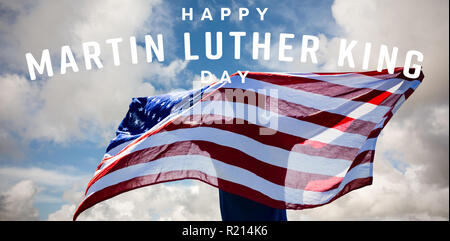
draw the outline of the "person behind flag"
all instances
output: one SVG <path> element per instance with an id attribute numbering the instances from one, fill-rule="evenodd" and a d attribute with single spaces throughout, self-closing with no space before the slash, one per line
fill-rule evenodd
<path id="1" fill-rule="evenodd" d="M 276 209 L 240 196 L 219 189 L 220 210 L 222 219 L 222 221 L 287 221 L 286 209 Z"/>

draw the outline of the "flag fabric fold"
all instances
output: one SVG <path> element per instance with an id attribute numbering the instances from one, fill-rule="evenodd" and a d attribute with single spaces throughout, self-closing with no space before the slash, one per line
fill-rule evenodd
<path id="1" fill-rule="evenodd" d="M 396 68 L 392 75 L 386 70 L 379 72 L 315 73 L 265 73 L 249 72 L 244 80 L 237 74 L 232 75 L 229 81 L 216 82 L 199 89 L 149 97 L 133 98 L 126 115 L 116 131 L 116 137 L 110 142 L 103 159 L 98 166 L 93 178 L 88 183 L 84 199 L 74 214 L 74 220 L 85 210 L 100 202 L 130 190 L 154 184 L 184 179 L 196 179 L 228 192 L 280 209 L 301 209 L 317 207 L 328 203 L 353 190 L 372 184 L 375 147 L 379 134 L 398 109 L 420 84 L 424 77 L 423 72 L 416 80 L 405 77 L 402 68 Z"/>

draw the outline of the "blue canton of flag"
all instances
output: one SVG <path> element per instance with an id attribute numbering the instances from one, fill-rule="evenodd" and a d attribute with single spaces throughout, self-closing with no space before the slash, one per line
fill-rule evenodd
<path id="1" fill-rule="evenodd" d="M 132 98 L 132 101 L 129 106 L 129 109 L 125 117 L 120 124 L 116 132 L 116 137 L 112 139 L 106 150 L 105 158 L 116 154 L 115 152 L 111 152 L 112 149 L 118 149 L 117 146 L 128 144 L 129 142 L 138 138 L 143 134 L 150 130 L 163 120 L 169 116 L 180 112 L 189 108 L 199 99 L 201 99 L 205 91 L 212 86 L 206 86 L 198 90 L 193 90 L 166 94 L 157 96 Z"/>

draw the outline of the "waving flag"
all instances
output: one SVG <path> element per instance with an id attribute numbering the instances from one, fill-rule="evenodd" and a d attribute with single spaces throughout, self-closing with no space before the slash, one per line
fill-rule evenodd
<path id="1" fill-rule="evenodd" d="M 99 202 L 136 188 L 164 182 L 185 179 L 197 179 L 228 192 L 239 195 L 278 209 L 303 209 L 324 205 L 351 191 L 372 184 L 373 163 L 376 141 L 381 131 L 401 105 L 422 82 L 423 73 L 416 79 L 407 78 L 402 74 L 403 68 L 397 68 L 392 75 L 387 72 L 335 73 L 249 73 L 244 80 L 237 74 L 232 76 L 230 81 L 217 82 L 201 89 L 150 97 L 134 98 L 126 115 L 119 127 L 93 177 L 87 187 L 85 198 L 74 214 L 74 220 L 83 211 Z"/>

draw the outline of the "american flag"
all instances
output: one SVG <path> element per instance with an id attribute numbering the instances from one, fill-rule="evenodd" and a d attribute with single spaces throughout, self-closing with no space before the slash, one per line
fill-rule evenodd
<path id="1" fill-rule="evenodd" d="M 149 97 L 133 98 L 128 110 L 94 175 L 87 186 L 85 197 L 74 214 L 74 221 L 80 213 L 98 203 L 127 191 L 154 184 L 184 179 L 196 179 L 221 189 L 279 209 L 304 209 L 324 205 L 353 190 L 372 184 L 373 176 L 373 161 L 377 139 L 381 131 L 402 104 L 422 82 L 423 72 L 416 80 L 405 77 L 402 68 L 396 68 L 392 75 L 386 71 L 331 73 L 266 73 L 250 72 L 244 79 L 236 74 L 231 76 L 230 81 L 219 81 L 199 89 Z"/>

